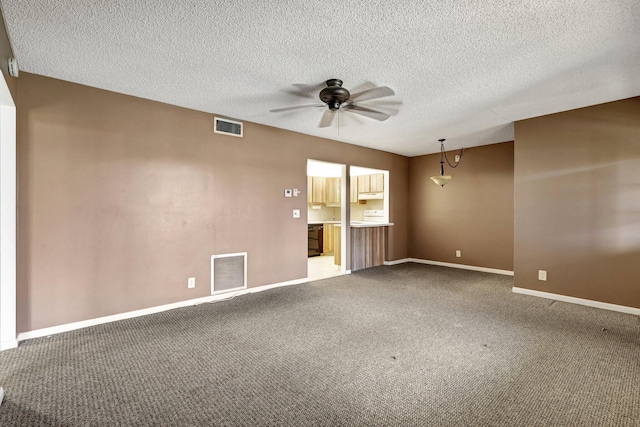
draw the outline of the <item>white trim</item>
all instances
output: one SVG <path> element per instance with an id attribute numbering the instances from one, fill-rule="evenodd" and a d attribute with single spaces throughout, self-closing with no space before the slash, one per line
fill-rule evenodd
<path id="1" fill-rule="evenodd" d="M 250 288 L 242 293 L 256 293 L 275 288 L 295 285 L 302 284 L 309 282 L 309 278 L 303 278 L 267 285 L 265 285 L 253 288 Z"/>
<path id="2" fill-rule="evenodd" d="M 403 263 L 410 262 L 432 265 L 469 270 L 477 271 L 510 276 L 514 276 L 514 272 L 509 270 L 504 270 L 485 267 L 466 265 L 451 263 L 435 261 L 413 258 L 405 258 L 400 260 L 390 261 L 385 261 L 383 265 L 395 265 Z"/>
<path id="3" fill-rule="evenodd" d="M 384 265 L 389 266 L 391 266 L 409 262 L 413 262 L 411 258 L 405 258 L 403 259 L 396 260 L 390 261 L 384 261 Z"/>
<path id="4" fill-rule="evenodd" d="M 640 316 L 640 308 L 631 307 L 602 302 L 557 294 L 517 287 L 513 287 L 512 290 L 515 293 L 554 300 L 581 305 L 602 309 L 619 312 Z"/>
<path id="5" fill-rule="evenodd" d="M 17 204 L 16 181 L 16 108 L 4 77 L 0 75 L 0 213 L 0 351 L 17 346 L 16 335 L 16 216 Z"/>
<path id="6" fill-rule="evenodd" d="M 3 342 L 0 343 L 0 351 L 2 351 L 18 347 L 18 340 L 16 339 L 12 339 L 14 340 L 10 340 Z"/>
<path id="7" fill-rule="evenodd" d="M 18 341 L 23 341 L 29 339 L 37 338 L 97 325 L 161 312 L 178 308 L 220 301 L 230 299 L 242 295 L 259 292 L 279 287 L 301 284 L 309 282 L 308 278 L 302 278 L 273 284 L 224 293 L 153 307 L 82 321 L 20 333 L 18 335 Z"/>

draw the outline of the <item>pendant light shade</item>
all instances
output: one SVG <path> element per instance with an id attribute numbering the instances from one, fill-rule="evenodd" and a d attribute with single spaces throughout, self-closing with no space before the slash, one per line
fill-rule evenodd
<path id="1" fill-rule="evenodd" d="M 430 179 L 435 183 L 438 185 L 443 186 L 448 183 L 453 179 L 453 175 L 435 175 L 437 176 L 432 176 Z"/>
<path id="2" fill-rule="evenodd" d="M 436 175 L 429 178 L 435 183 L 443 187 L 453 179 L 453 175 L 444 175 L 444 161 L 446 160 L 447 164 L 452 168 L 456 168 L 459 164 L 460 159 L 461 160 L 464 148 L 462 148 L 459 154 L 459 158 L 455 165 L 452 165 L 449 161 L 446 155 L 444 147 L 444 143 L 445 139 L 440 139 L 441 148 L 440 171 L 440 175 Z"/>

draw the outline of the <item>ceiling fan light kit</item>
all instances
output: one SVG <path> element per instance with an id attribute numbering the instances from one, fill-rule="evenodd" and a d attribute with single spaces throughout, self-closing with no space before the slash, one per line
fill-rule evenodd
<path id="1" fill-rule="evenodd" d="M 319 107 L 329 107 L 324 112 L 318 127 L 328 127 L 332 124 L 336 114 L 341 111 L 349 112 L 361 115 L 379 121 L 384 121 L 397 113 L 397 110 L 391 110 L 387 112 L 378 110 L 375 105 L 359 104 L 363 101 L 368 101 L 395 95 L 395 92 L 387 86 L 375 87 L 353 94 L 348 90 L 342 86 L 342 80 L 333 78 L 325 81 L 326 87 L 321 90 L 319 94 L 319 98 L 322 104 L 310 104 L 280 108 L 269 110 L 276 113 L 301 109 Z M 294 91 L 289 93 L 300 95 L 305 94 Z M 297 86 L 308 87 L 305 85 L 293 85 Z"/>
<path id="2" fill-rule="evenodd" d="M 453 175 L 444 175 L 444 161 L 446 160 L 447 164 L 452 168 L 456 168 L 460 163 L 464 149 L 465 148 L 461 148 L 460 152 L 457 156 L 459 159 L 454 166 L 448 161 L 444 147 L 444 143 L 445 139 L 439 139 L 440 145 L 440 175 L 436 175 L 429 178 L 433 181 L 433 182 L 442 187 L 448 183 L 453 179 Z"/>
<path id="3" fill-rule="evenodd" d="M 350 96 L 350 92 L 345 88 L 342 87 L 343 82 L 339 79 L 331 79 L 326 81 L 327 87 L 322 90 L 319 95 L 321 101 L 322 101 L 327 105 L 330 110 L 338 110 L 343 103 L 349 100 Z"/>

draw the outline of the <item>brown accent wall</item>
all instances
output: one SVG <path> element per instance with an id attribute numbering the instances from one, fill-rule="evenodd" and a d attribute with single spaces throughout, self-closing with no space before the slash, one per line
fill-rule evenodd
<path id="1" fill-rule="evenodd" d="M 452 170 L 445 164 L 445 174 L 453 173 L 454 179 L 443 187 L 435 185 L 429 177 L 439 174 L 440 153 L 411 158 L 409 163 L 410 175 L 410 235 L 411 257 L 421 259 L 508 270 L 513 271 L 513 176 L 514 172 L 513 141 L 497 144 L 470 148 L 465 150 L 459 167 Z M 447 152 L 452 163 L 457 152 Z M 455 250 L 461 250 L 461 258 L 455 256 Z"/>
<path id="2" fill-rule="evenodd" d="M 408 161 L 406 157 L 246 122 L 242 139 L 213 133 L 213 115 L 21 72 L 18 88 L 20 103 L 17 113 L 19 202 L 18 260 L 18 332 L 22 332 L 210 295 L 210 255 L 247 251 L 249 288 L 307 277 L 306 186 L 306 162 L 308 158 L 390 170 L 390 218 L 396 225 L 390 229 L 387 260 L 408 258 Z M 297 198 L 283 198 L 284 188 L 298 188 L 304 192 Z M 196 277 L 196 289 L 187 289 L 187 277 Z M 293 208 L 301 209 L 302 219 L 292 219 Z"/>
<path id="3" fill-rule="evenodd" d="M 515 123 L 515 286 L 592 300 L 640 308 L 640 97 L 603 104 L 522 121 Z M 547 282 L 537 280 L 538 270 L 545 270 L 549 273 Z"/>

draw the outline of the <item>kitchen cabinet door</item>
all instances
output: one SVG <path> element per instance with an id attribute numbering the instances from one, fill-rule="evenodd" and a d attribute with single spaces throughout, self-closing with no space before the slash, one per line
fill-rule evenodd
<path id="1" fill-rule="evenodd" d="M 377 174 L 370 175 L 370 192 L 375 193 L 384 191 L 384 174 L 381 173 Z"/>
<path id="2" fill-rule="evenodd" d="M 325 223 L 323 227 L 323 254 L 334 252 L 334 224 L 327 224 Z"/>
<path id="3" fill-rule="evenodd" d="M 325 204 L 341 204 L 341 178 L 326 178 L 325 185 Z"/>
<path id="4" fill-rule="evenodd" d="M 308 203 L 315 203 L 313 204 L 321 203 L 325 203 L 325 190 L 326 178 L 322 177 L 308 177 Z"/>
<path id="5" fill-rule="evenodd" d="M 358 177 L 354 176 L 352 176 L 350 180 L 350 203 L 358 203 Z"/>
<path id="6" fill-rule="evenodd" d="M 368 193 L 371 191 L 370 188 L 370 176 L 368 175 L 361 175 L 363 176 L 358 176 L 358 193 Z"/>

